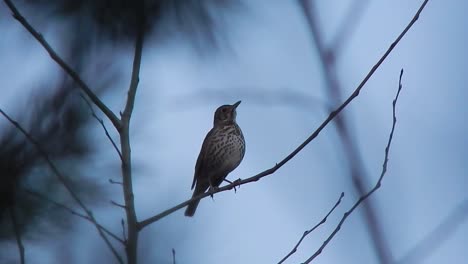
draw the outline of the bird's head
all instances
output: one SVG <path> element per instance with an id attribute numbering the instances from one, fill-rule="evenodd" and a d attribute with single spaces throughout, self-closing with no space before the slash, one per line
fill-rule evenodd
<path id="1" fill-rule="evenodd" d="M 235 123 L 236 119 L 236 109 L 242 101 L 239 101 L 232 105 L 223 105 L 218 108 L 215 113 L 214 118 L 214 126 L 221 125 L 225 125 Z"/>

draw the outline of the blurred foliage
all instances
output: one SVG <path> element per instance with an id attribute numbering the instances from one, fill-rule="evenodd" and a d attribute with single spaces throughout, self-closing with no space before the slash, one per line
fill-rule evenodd
<path id="1" fill-rule="evenodd" d="M 8 113 L 38 142 L 74 189 L 88 204 L 96 201 L 105 195 L 103 188 L 90 177 L 83 175 L 83 167 L 86 167 L 86 159 L 96 151 L 87 134 L 87 127 L 92 120 L 88 107 L 81 97 L 77 95 L 77 89 L 71 80 L 66 78 L 55 88 L 53 93 L 48 93 L 46 88 L 39 89 L 40 93 L 32 94 L 30 103 L 20 109 L 19 113 Z M 59 227 L 66 227 L 69 219 L 74 216 L 43 199 L 30 195 L 27 191 L 35 191 L 63 204 L 70 204 L 75 205 L 61 183 L 53 173 L 43 157 L 32 143 L 15 127 L 2 117 L 2 128 L 0 135 L 0 240 L 6 240 L 15 239 L 12 230 L 8 207 L 13 206 L 22 232 L 37 231 L 43 228 L 35 228 L 45 223 L 49 226 Z"/>
<path id="2" fill-rule="evenodd" d="M 137 21 L 137 7 L 142 1 L 114 0 L 25 0 L 25 7 L 34 10 L 34 15 L 40 18 L 46 18 L 47 23 L 67 22 L 72 32 L 78 32 L 81 38 L 85 40 L 89 46 L 90 41 L 96 44 L 108 41 L 118 43 L 129 41 L 133 42 Z M 173 36 L 175 32 L 181 33 L 194 42 L 203 41 L 208 47 L 216 44 L 216 34 L 221 33 L 216 26 L 216 21 L 222 21 L 223 15 L 234 12 L 241 5 L 239 0 L 143 0 L 146 20 L 145 28 L 147 33 L 163 32 L 157 36 L 158 40 Z M 92 41 L 97 39 L 101 41 Z"/>

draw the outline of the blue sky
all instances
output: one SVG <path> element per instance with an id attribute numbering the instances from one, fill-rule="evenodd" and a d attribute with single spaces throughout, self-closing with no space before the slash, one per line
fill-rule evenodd
<path id="1" fill-rule="evenodd" d="M 259 1 L 248 1 L 242 10 L 224 16 L 223 43 L 209 56 L 201 56 L 177 34 L 161 43 L 151 41 L 145 46 L 132 128 L 132 150 L 135 166 L 135 195 L 138 217 L 144 219 L 190 198 L 194 165 L 204 137 L 211 127 L 213 112 L 220 105 L 242 100 L 237 118 L 246 138 L 247 150 L 243 163 L 227 178 L 246 178 L 275 165 L 312 133 L 328 115 L 326 105 L 332 101 L 326 97 L 321 67 L 307 24 L 296 1 Z M 430 1 L 417 22 L 366 85 L 361 93 L 344 111 L 368 175 L 367 188 L 371 188 L 380 175 L 384 151 L 391 125 L 391 104 L 397 89 L 400 69 L 404 67 L 403 88 L 397 107 L 397 124 L 387 172 L 382 186 L 370 199 L 390 252 L 395 261 L 403 261 L 412 249 L 458 208 L 463 221 L 468 213 L 467 180 L 468 135 L 466 99 L 468 95 L 466 13 L 468 1 Z M 357 198 L 335 126 L 330 125 L 296 157 L 275 173 L 256 183 L 243 186 L 236 192 L 224 192 L 202 201 L 194 218 L 185 218 L 182 210 L 142 230 L 139 253 L 144 263 L 171 263 L 171 248 L 175 249 L 178 263 L 276 263 L 293 247 L 303 232 L 318 223 L 333 205 L 341 192 L 346 192 L 343 201 L 327 222 L 307 238 L 287 263 L 300 263 L 313 254 Z M 386 1 L 370 1 L 357 28 L 346 44 L 337 62 L 337 73 L 344 96 L 348 96 L 411 19 L 423 1 L 404 0 Z M 11 112 L 29 98 L 30 88 L 41 77 L 57 78 L 57 67 L 47 54 L 9 14 L 3 4 L 0 10 L 0 25 L 4 38 L 0 38 L 0 66 L 3 90 L 0 107 Z M 105 245 L 97 238 L 94 227 L 77 218 L 74 230 L 55 239 L 36 239 L 26 242 L 27 259 L 35 259 L 34 263 L 52 263 L 56 253 L 69 243 L 77 264 L 94 260 L 97 251 L 104 262 L 113 260 Z M 378 262 L 361 210 L 357 209 L 318 258 L 315 263 L 374 263 Z M 420 263 L 457 263 L 468 258 L 467 246 L 468 222 L 462 221 L 447 238 L 436 236 L 437 246 Z M 94 162 L 82 169 L 93 173 L 118 179 L 118 159 L 97 123 L 90 133 L 101 149 Z M 129 81 L 132 50 L 110 50 L 122 74 L 118 79 L 116 91 L 101 98 L 116 112 L 122 109 Z M 332 40 L 350 1 L 317 1 L 322 33 L 327 44 Z M 120 210 L 104 202 L 93 208 L 99 219 L 118 233 L 122 215 Z M 38 28 L 53 45 L 59 43 L 54 35 L 60 33 L 60 26 Z M 112 199 L 121 200 L 119 190 L 112 193 Z M 86 80 L 91 86 L 98 85 L 100 80 Z M 294 100 L 285 100 L 285 95 L 293 96 Z"/>

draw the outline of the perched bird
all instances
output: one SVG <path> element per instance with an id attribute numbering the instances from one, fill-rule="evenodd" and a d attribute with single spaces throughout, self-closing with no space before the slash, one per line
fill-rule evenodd
<path id="1" fill-rule="evenodd" d="M 237 167 L 241 162 L 245 153 L 245 141 L 241 130 L 236 121 L 236 109 L 242 101 L 239 101 L 232 105 L 223 105 L 218 108 L 214 115 L 214 123 L 213 127 L 208 133 L 204 140 L 201 150 L 196 163 L 194 177 L 191 189 L 195 189 L 192 197 L 198 196 L 206 191 L 210 188 L 217 188 L 223 182 L 227 175 Z M 200 200 L 195 200 L 186 207 L 185 216 L 193 217 Z"/>

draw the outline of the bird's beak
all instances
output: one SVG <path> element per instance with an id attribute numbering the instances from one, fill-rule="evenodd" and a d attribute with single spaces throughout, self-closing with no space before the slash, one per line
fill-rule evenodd
<path id="1" fill-rule="evenodd" d="M 235 110 L 239 105 L 241 102 L 242 101 L 240 101 L 236 102 L 236 103 L 232 105 Z"/>

